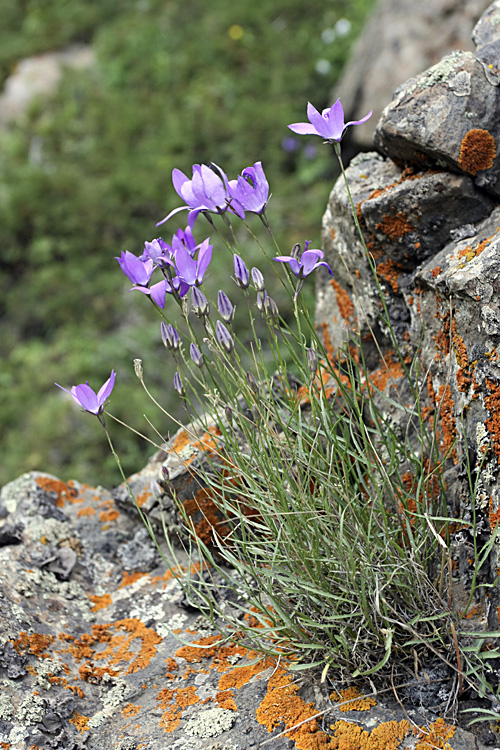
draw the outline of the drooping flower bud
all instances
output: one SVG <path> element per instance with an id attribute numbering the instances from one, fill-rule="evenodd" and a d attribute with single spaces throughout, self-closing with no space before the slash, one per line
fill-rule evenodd
<path id="1" fill-rule="evenodd" d="M 190 343 L 190 355 L 193 362 L 196 366 L 201 368 L 204 363 L 204 358 L 202 353 L 199 348 L 195 343 Z"/>
<path id="2" fill-rule="evenodd" d="M 217 339 L 220 345 L 225 349 L 227 353 L 231 353 L 234 349 L 234 340 L 232 336 L 222 322 L 217 320 L 216 325 L 216 333 Z"/>
<path id="3" fill-rule="evenodd" d="M 264 306 L 265 300 L 267 297 L 267 293 L 264 289 L 264 291 L 260 292 L 257 293 L 256 305 L 258 309 L 261 313 L 264 311 Z"/>
<path id="4" fill-rule="evenodd" d="M 180 339 L 178 331 L 174 327 L 173 325 L 161 322 L 161 333 L 163 344 L 171 351 L 178 351 L 180 344 Z"/>
<path id="5" fill-rule="evenodd" d="M 177 371 L 175 372 L 173 381 L 174 387 L 177 392 L 181 397 L 185 397 L 185 391 L 183 383 L 180 375 Z"/>
<path id="6" fill-rule="evenodd" d="M 210 311 L 210 305 L 208 300 L 204 293 L 197 287 L 191 287 L 191 297 L 193 309 L 194 313 L 199 317 L 205 317 L 209 315 Z"/>
<path id="7" fill-rule="evenodd" d="M 235 309 L 231 302 L 227 296 L 221 289 L 218 293 L 218 310 L 221 317 L 225 322 L 230 324 L 233 321 Z"/>
<path id="8" fill-rule="evenodd" d="M 277 325 L 279 318 L 279 310 L 277 305 L 275 301 L 267 294 L 264 300 L 264 314 L 266 318 L 272 325 Z"/>
<path id="9" fill-rule="evenodd" d="M 313 348 L 307 349 L 306 358 L 307 364 L 311 378 L 314 378 L 317 372 L 318 368 L 318 357 L 316 352 Z"/>
<path id="10" fill-rule="evenodd" d="M 261 292 L 265 291 L 265 283 L 263 275 L 260 270 L 255 267 L 253 267 L 251 271 L 251 275 L 254 285 L 256 292 Z"/>
<path id="11" fill-rule="evenodd" d="M 235 254 L 233 260 L 234 265 L 235 281 L 238 286 L 243 289 L 247 289 L 249 285 L 249 272 L 247 267 L 243 260 L 239 256 Z"/>

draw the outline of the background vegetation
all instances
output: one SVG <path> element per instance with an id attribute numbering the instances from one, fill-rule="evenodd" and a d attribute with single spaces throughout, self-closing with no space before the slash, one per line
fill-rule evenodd
<path id="1" fill-rule="evenodd" d="M 175 166 L 190 174 L 191 164 L 216 162 L 231 176 L 262 159 L 273 193 L 268 215 L 284 252 L 308 238 L 318 247 L 321 217 L 332 182 L 334 163 L 325 150 L 317 160 L 314 139 L 290 140 L 287 123 L 303 120 L 308 98 L 319 108 L 328 104 L 331 90 L 373 0 L 309 0 L 306 14 L 303 0 L 249 0 L 233 5 L 224 0 L 93 0 L 0 0 L 0 83 L 21 58 L 77 42 L 91 44 L 98 58 L 92 71 L 67 70 L 57 95 L 33 104 L 25 119 L 0 131 L 0 343 L 3 364 L 0 373 L 0 430 L 2 437 L 0 485 L 27 470 L 35 468 L 92 483 L 115 484 L 120 480 L 97 421 L 83 415 L 52 383 L 68 386 L 88 380 L 98 388 L 114 368 L 119 373 L 109 410 L 139 430 L 149 430 L 141 414 L 147 414 L 163 435 L 175 429 L 148 401 L 133 373 L 132 358 L 142 357 L 148 384 L 162 404 L 181 415 L 172 385 L 172 362 L 160 343 L 158 320 L 142 295 L 128 295 L 129 285 L 114 259 L 123 248 L 139 253 L 145 241 L 159 235 L 155 223 L 180 202 L 171 185 L 171 171 Z M 124 429 L 112 427 L 114 440 L 127 472 L 139 471 L 152 448 Z M 211 272 L 214 291 L 232 273 L 229 255 L 216 245 Z M 167 241 L 178 226 L 175 219 L 160 231 Z M 259 262 L 252 244 L 244 254 L 249 264 Z M 277 303 L 286 305 L 276 289 Z"/>

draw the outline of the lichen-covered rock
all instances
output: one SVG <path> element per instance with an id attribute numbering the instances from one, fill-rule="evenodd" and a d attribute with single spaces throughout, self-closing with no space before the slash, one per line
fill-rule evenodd
<path id="1" fill-rule="evenodd" d="M 487 0 L 420 0 L 417 6 L 413 0 L 379 0 L 376 5 L 362 33 L 355 43 L 340 80 L 334 88 L 333 100 L 340 97 L 347 115 L 346 121 L 360 119 L 372 108 L 375 116 L 361 126 L 347 130 L 343 143 L 349 154 L 372 149 L 374 129 L 383 109 L 398 86 L 435 64 L 444 56 L 455 50 L 472 51 L 471 32 L 478 19 L 488 6 Z"/>
<path id="2" fill-rule="evenodd" d="M 0 532 L 4 525 L 23 527 L 22 534 L 0 545 L 0 747 L 12 750 L 101 750 L 105 748 L 155 750 L 166 747 L 176 750 L 256 749 L 269 739 L 274 750 L 343 745 L 362 735 L 364 742 L 384 740 L 384 748 L 410 737 L 409 724 L 401 709 L 365 700 L 353 689 L 332 701 L 314 674 L 291 673 L 286 666 L 248 651 L 242 643 L 231 643 L 201 614 L 181 606 L 183 595 L 174 570 L 164 563 L 150 571 L 151 559 L 144 551 L 149 546 L 136 515 L 118 508 L 109 492 L 73 482 L 66 483 L 46 474 L 28 473 L 0 491 Z M 422 738 L 453 738 L 454 750 L 482 750 L 483 746 L 470 735 L 422 710 L 418 713 L 409 706 L 409 715 L 422 729 Z M 63 549 L 72 549 L 77 557 L 69 571 L 49 572 L 47 561 Z M 143 474 L 151 477 L 151 466 Z"/>
<path id="3" fill-rule="evenodd" d="M 500 518 L 500 426 L 498 422 L 500 377 L 497 349 L 500 344 L 500 212 L 491 194 L 499 194 L 497 146 L 500 142 L 500 101 L 497 72 L 472 53 L 456 53 L 400 88 L 377 125 L 377 142 L 390 159 L 372 153 L 357 157 L 346 171 L 367 248 L 377 268 L 374 278 L 355 225 L 343 182 L 340 178 L 332 192 L 323 225 L 323 247 L 335 276 L 318 275 L 317 321 L 332 352 L 347 338 L 348 329 L 359 331 L 367 346 L 369 367 L 375 372 L 381 364 L 380 349 L 391 367 L 391 343 L 385 324 L 380 322 L 380 294 L 382 289 L 400 350 L 411 359 L 418 354 L 422 403 L 446 466 L 444 477 L 450 513 L 468 523 L 475 519 L 475 531 L 465 524 L 453 538 L 459 580 L 455 593 L 457 609 L 470 587 L 475 556 L 488 542 Z M 478 596 L 477 627 L 498 630 L 500 593 L 497 585 Z M 475 28 L 478 48 L 491 51 L 500 35 L 499 2 L 493 4 Z M 477 579 L 489 585 L 496 581 L 499 567 L 499 545 L 495 544 Z M 407 399 L 404 376 L 398 378 L 395 367 L 392 385 Z M 404 412 L 393 413 L 386 407 L 396 423 Z"/>
<path id="4" fill-rule="evenodd" d="M 489 63 L 490 56 L 495 54 L 500 42 L 499 8 L 496 1 L 481 19 L 476 28 L 475 38 L 478 45 L 478 52 L 453 52 L 427 71 L 409 80 L 396 91 L 392 101 L 383 112 L 375 132 L 375 145 L 384 153 L 400 163 L 412 164 L 420 168 L 436 166 L 471 175 L 478 186 L 496 196 L 500 195 L 500 163 L 497 157 L 500 140 L 500 106 L 498 60 Z"/>

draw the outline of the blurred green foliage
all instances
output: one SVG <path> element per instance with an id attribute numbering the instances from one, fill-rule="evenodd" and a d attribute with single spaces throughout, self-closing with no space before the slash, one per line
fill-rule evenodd
<path id="1" fill-rule="evenodd" d="M 22 472 L 35 468 L 92 483 L 115 484 L 120 480 L 98 421 L 77 411 L 70 399 L 53 386 L 55 380 L 66 387 L 87 380 L 98 389 L 113 368 L 119 373 L 109 409 L 119 418 L 158 440 L 141 415 L 146 414 L 164 436 L 177 428 L 146 397 L 133 373 L 132 358 L 143 358 L 147 383 L 165 408 L 183 419 L 172 385 L 173 363 L 161 344 L 157 317 L 144 295 L 128 294 L 129 285 L 114 259 L 123 248 L 139 253 L 145 241 L 161 234 L 168 240 L 185 218 L 156 230 L 155 223 L 181 202 L 171 186 L 171 171 L 176 166 L 191 175 L 191 164 L 216 162 L 232 177 L 257 160 L 262 160 L 273 194 L 268 215 L 283 252 L 308 238 L 318 247 L 320 222 L 333 176 L 334 160 L 319 139 L 296 139 L 293 152 L 282 149 L 288 122 L 303 121 L 308 99 L 318 108 L 328 105 L 332 86 L 373 0 L 309 0 L 306 13 L 303 0 L 254 0 L 231 5 L 224 0 L 93 0 L 0 0 L 0 81 L 7 76 L 20 58 L 81 41 L 93 45 L 97 64 L 89 70 L 66 70 L 57 94 L 32 104 L 26 117 L 0 131 L 0 311 L 3 321 L 0 344 L 3 363 L 0 373 L 2 454 L 0 485 Z M 138 471 L 153 448 L 125 429 L 110 425 L 126 472 Z M 216 241 L 210 281 L 213 294 L 221 286 L 230 294 L 232 265 L 222 243 Z M 263 260 L 243 233 L 241 249 L 250 266 Z M 199 241 L 211 233 L 202 216 L 198 219 L 195 234 Z M 335 33 L 343 17 L 352 24 L 349 34 Z M 252 226 L 265 238 L 257 218 Z M 283 305 L 278 285 L 273 296 Z"/>

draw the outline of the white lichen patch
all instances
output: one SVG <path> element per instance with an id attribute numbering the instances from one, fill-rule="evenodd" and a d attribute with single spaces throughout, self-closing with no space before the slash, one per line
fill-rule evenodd
<path id="1" fill-rule="evenodd" d="M 469 72 L 462 70 L 455 75 L 450 76 L 447 83 L 449 89 L 452 90 L 455 95 L 461 97 L 469 96 L 471 92 L 471 77 Z"/>
<path id="2" fill-rule="evenodd" d="M 24 725 L 32 725 L 36 724 L 42 720 L 44 716 L 46 708 L 46 702 L 42 697 L 35 695 L 29 695 L 21 703 L 18 708 L 16 717 L 17 721 Z"/>
<path id="3" fill-rule="evenodd" d="M 15 512 L 18 504 L 21 500 L 33 487 L 33 480 L 30 474 L 27 473 L 4 486 L 0 492 L 0 501 L 7 511 L 10 514 Z"/>
<path id="4" fill-rule="evenodd" d="M 218 708 L 212 708 L 207 710 L 199 712 L 197 716 L 190 719 L 187 723 L 185 729 L 186 733 L 192 736 L 197 736 L 203 738 L 215 737 L 230 729 L 233 725 L 236 719 L 235 712 L 226 709 Z"/>
<path id="5" fill-rule="evenodd" d="M 154 601 L 153 596 L 154 595 L 148 594 L 137 599 L 134 606 L 131 607 L 129 614 L 129 618 L 136 618 L 143 621 L 154 619 L 157 622 L 162 622 L 165 618 L 165 611 L 162 601 Z M 156 594 L 156 599 L 158 598 L 158 594 Z"/>
<path id="6" fill-rule="evenodd" d="M 14 709 L 11 701 L 8 696 L 3 693 L 0 693 L 0 720 L 9 721 L 13 717 L 14 713 Z"/>

